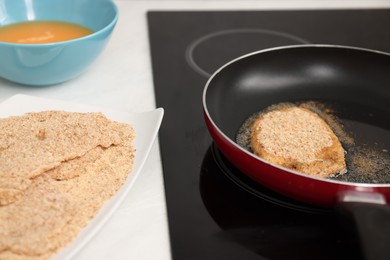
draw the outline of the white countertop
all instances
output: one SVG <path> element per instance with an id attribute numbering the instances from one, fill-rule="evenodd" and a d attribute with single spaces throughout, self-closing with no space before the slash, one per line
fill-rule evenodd
<path id="1" fill-rule="evenodd" d="M 356 8 L 390 8 L 390 0 L 347 0 L 343 1 L 333 0 L 315 1 L 311 0 L 237 1 L 230 0 L 220 1 L 175 1 L 163 0 L 155 1 L 145 0 L 141 1 L 121 0 L 115 0 L 120 12 L 120 18 L 110 41 L 104 52 L 86 73 L 75 79 L 62 84 L 48 87 L 29 87 L 17 85 L 4 80 L 0 79 L 0 102 L 18 93 L 81 103 L 131 112 L 149 111 L 155 108 L 155 102 L 149 49 L 146 14 L 147 10 L 232 10 L 239 9 L 250 10 L 273 9 Z M 148 259 L 171 259 L 161 160 L 157 141 L 156 142 L 137 181 L 130 191 L 124 203 L 101 230 L 79 253 L 75 259 L 97 259 L 95 254 L 97 247 L 101 253 L 98 259 L 135 259 L 139 260 Z"/>

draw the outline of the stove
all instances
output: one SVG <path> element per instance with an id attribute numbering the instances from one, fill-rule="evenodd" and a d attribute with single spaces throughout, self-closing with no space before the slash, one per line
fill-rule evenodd
<path id="1" fill-rule="evenodd" d="M 159 135 L 164 177 L 172 255 L 176 259 L 363 259 L 357 236 L 332 210 L 304 204 L 278 194 L 254 182 L 232 166 L 213 143 L 204 122 L 202 111 L 202 91 L 207 80 L 214 71 L 230 60 L 249 52 L 277 46 L 303 44 L 325 44 L 348 45 L 390 52 L 390 31 L 386 29 L 390 21 L 390 10 L 303 10 L 281 11 L 152 11 L 147 14 L 155 91 L 157 106 L 166 109 Z"/>

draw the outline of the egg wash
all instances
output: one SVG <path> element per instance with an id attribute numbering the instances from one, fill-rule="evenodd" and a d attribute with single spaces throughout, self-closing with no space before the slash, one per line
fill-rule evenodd
<path id="1" fill-rule="evenodd" d="M 57 21 L 28 21 L 24 22 L 16 23 L 0 27 L 0 42 L 4 42 L 22 44 L 41 44 L 65 41 L 70 40 L 88 35 L 94 32 L 86 27 L 73 23 Z"/>

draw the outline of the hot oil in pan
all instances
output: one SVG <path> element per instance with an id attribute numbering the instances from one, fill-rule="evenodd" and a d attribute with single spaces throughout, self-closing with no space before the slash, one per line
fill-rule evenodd
<path id="1" fill-rule="evenodd" d="M 347 173 L 337 175 L 331 178 L 337 180 L 358 183 L 390 183 L 390 129 L 387 112 L 360 105 L 348 104 L 329 103 L 313 101 L 304 101 L 306 102 L 286 103 L 281 103 L 273 105 L 248 117 L 238 131 L 236 141 L 240 146 L 253 153 L 251 146 L 251 127 L 254 121 L 262 114 L 274 110 L 278 110 L 293 106 L 298 106 L 306 108 L 316 113 L 328 124 L 339 139 L 346 153 L 345 156 L 347 167 Z"/>

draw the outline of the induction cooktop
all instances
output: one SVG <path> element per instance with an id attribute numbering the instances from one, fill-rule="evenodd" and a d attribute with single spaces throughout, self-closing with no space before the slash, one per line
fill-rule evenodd
<path id="1" fill-rule="evenodd" d="M 152 11 L 147 14 L 155 91 L 157 106 L 165 107 L 165 115 L 159 136 L 165 187 L 172 255 L 174 259 L 363 259 L 357 236 L 332 210 L 304 204 L 278 194 L 254 182 L 232 166 L 213 143 L 205 124 L 202 112 L 202 92 L 205 84 L 214 71 L 227 62 L 246 53 L 277 46 L 304 44 L 329 44 L 354 46 L 390 52 L 390 10 L 332 10 L 252 11 Z"/>

